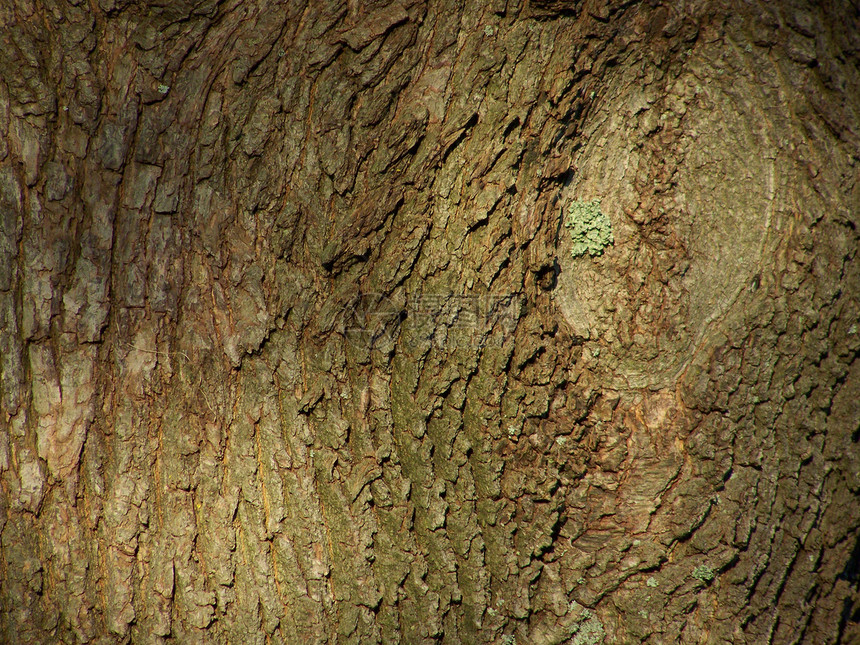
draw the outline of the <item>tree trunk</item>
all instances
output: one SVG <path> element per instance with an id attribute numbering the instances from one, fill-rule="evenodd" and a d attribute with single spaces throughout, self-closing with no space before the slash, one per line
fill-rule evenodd
<path id="1" fill-rule="evenodd" d="M 848 643 L 860 640 L 860 301 L 860 182 L 860 9 L 843 2 L 656 2 L 548 0 L 329 2 L 210 0 L 18 0 L 0 5 L 0 405 L 0 640 L 11 643 Z"/>

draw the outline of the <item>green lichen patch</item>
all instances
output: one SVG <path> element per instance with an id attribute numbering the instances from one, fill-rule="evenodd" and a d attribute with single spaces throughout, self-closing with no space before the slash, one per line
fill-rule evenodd
<path id="1" fill-rule="evenodd" d="M 564 224 L 570 233 L 573 244 L 571 252 L 574 258 L 581 256 L 588 252 L 592 256 L 601 255 L 606 247 L 614 243 L 614 239 L 610 220 L 600 209 L 600 200 L 592 200 L 587 202 L 575 201 L 570 204 Z"/>
<path id="2" fill-rule="evenodd" d="M 705 565 L 699 565 L 694 569 L 692 573 L 692 577 L 699 580 L 703 582 L 710 582 L 715 578 L 715 574 L 714 570 L 709 567 Z"/>
<path id="3" fill-rule="evenodd" d="M 597 645 L 604 642 L 605 630 L 603 624 L 588 610 L 584 610 L 581 616 L 582 621 L 570 642 L 573 645 Z"/>

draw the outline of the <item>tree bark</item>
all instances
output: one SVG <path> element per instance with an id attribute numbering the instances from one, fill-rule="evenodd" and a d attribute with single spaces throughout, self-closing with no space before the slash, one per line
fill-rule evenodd
<path id="1" fill-rule="evenodd" d="M 657 2 L 548 0 L 324 2 L 242 0 L 17 0 L 0 5 L 0 638 L 8 643 L 847 643 L 860 641 L 860 264 L 857 260 L 860 213 L 860 10 L 855 2 Z M 580 255 L 565 221 L 574 205 L 593 201 L 611 224 L 611 245 Z"/>

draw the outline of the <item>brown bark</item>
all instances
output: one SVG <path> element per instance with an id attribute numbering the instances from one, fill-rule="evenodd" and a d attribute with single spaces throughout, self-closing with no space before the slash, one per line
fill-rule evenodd
<path id="1" fill-rule="evenodd" d="M 764 643 L 850 643 L 860 639 L 860 453 L 860 266 L 856 260 L 860 211 L 860 9 L 845 3 L 543 1 L 314 3 L 246 1 L 16 0 L 0 7 L 0 640 L 12 643 Z M 564 218 L 572 203 L 596 199 L 611 222 L 614 242 L 601 254 L 576 256 Z"/>

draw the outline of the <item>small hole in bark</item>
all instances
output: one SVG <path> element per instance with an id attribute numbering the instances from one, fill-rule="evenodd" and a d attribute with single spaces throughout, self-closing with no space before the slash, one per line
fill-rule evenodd
<path id="1" fill-rule="evenodd" d="M 760 273 L 755 275 L 751 281 L 751 286 L 754 291 L 759 289 L 760 288 L 761 280 L 761 275 Z"/>
<path id="2" fill-rule="evenodd" d="M 557 259 L 553 259 L 553 263 L 550 265 L 546 265 L 540 268 L 536 275 L 536 281 L 539 287 L 544 291 L 550 291 L 556 287 L 558 276 L 560 273 L 560 268 Z"/>

